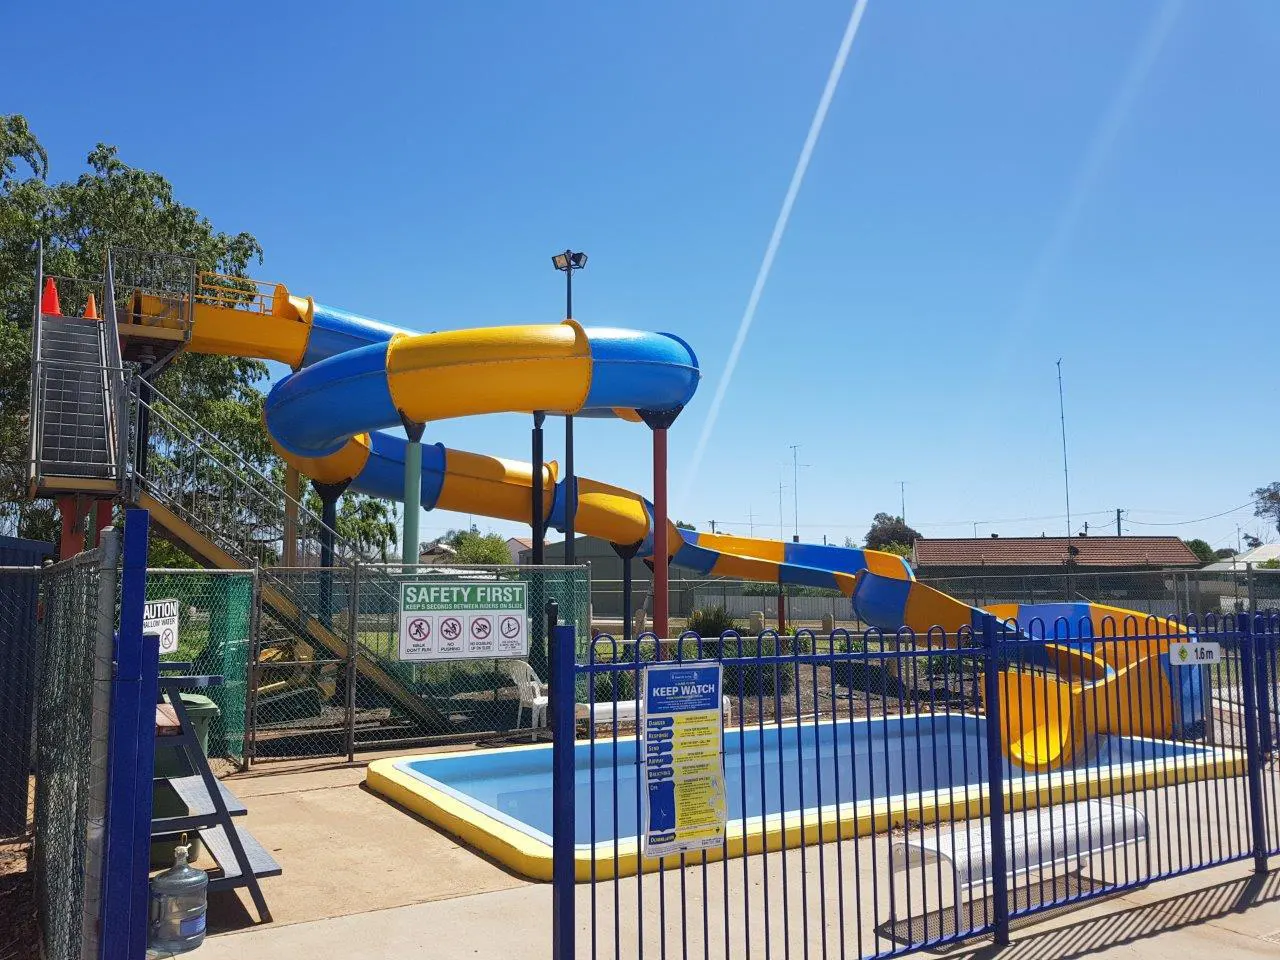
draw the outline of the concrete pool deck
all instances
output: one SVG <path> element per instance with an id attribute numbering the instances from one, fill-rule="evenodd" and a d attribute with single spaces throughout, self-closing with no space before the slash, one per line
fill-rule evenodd
<path id="1" fill-rule="evenodd" d="M 257 927 L 240 894 L 218 894 L 211 902 L 210 935 L 200 953 L 209 960 L 311 960 L 324 955 L 374 960 L 419 955 L 440 958 L 545 958 L 549 951 L 551 887 L 520 879 L 417 818 L 364 789 L 363 763 L 269 763 L 230 780 L 249 808 L 247 825 L 284 866 L 284 875 L 262 883 L 275 922 Z M 953 957 L 1009 957 L 1032 960 L 1079 956 L 1128 957 L 1213 956 L 1218 959 L 1280 956 L 1280 869 L 1251 882 L 1248 864 L 1235 864 L 1158 883 L 1014 930 L 1012 946 L 997 953 L 984 939 L 949 953 Z M 624 924 L 631 928 L 635 914 L 633 879 L 622 881 Z M 656 897 L 645 900 L 646 929 L 651 934 L 658 926 Z M 584 931 L 590 904 L 588 887 L 579 886 L 579 922 Z M 611 908 L 612 886 L 600 885 L 599 896 L 603 923 Z M 755 892 L 749 909 L 758 940 L 760 897 Z M 753 860 L 776 869 L 780 853 Z M 602 938 L 600 956 L 613 956 L 610 936 Z M 711 956 L 725 955 L 713 932 Z M 711 903 L 721 903 L 712 871 Z M 798 871 L 797 850 L 786 855 Z M 821 945 L 815 923 L 810 942 Z M 1172 796 L 1174 789 L 1154 792 Z"/>

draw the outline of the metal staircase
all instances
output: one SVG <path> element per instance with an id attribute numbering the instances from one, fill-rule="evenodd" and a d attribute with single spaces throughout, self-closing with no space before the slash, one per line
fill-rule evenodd
<path id="1" fill-rule="evenodd" d="M 123 371 L 114 324 L 107 320 L 42 312 L 38 299 L 34 315 L 31 393 L 31 449 L 29 477 L 33 495 L 88 491 L 113 492 L 119 490 L 122 477 L 120 418 L 120 389 Z M 75 312 L 82 312 L 90 294 L 100 298 L 104 285 L 60 278 L 64 298 Z M 42 289 L 45 278 L 41 269 L 37 275 L 38 290 Z"/>
<path id="2" fill-rule="evenodd" d="M 317 567 L 325 530 L 324 521 L 151 386 L 145 399 L 142 379 L 133 377 L 126 389 L 131 422 L 147 421 L 146 451 L 135 450 L 125 489 L 130 501 L 149 510 L 166 537 L 206 565 L 233 570 L 259 566 L 263 602 L 279 622 L 298 632 L 304 641 L 335 660 L 345 658 L 354 636 L 360 676 L 373 682 L 394 708 L 432 733 L 448 732 L 452 724 L 431 702 L 430 693 L 410 665 L 397 660 L 393 649 L 380 650 L 363 641 L 351 622 L 337 626 L 313 595 L 335 571 Z M 360 589 L 384 592 L 390 603 L 398 602 L 398 586 L 387 573 L 366 567 L 360 571 Z M 355 547 L 332 532 L 333 567 L 350 566 L 361 559 Z M 297 537 L 298 569 L 273 566 L 289 536 Z"/>
<path id="3" fill-rule="evenodd" d="M 207 566 L 229 569 L 259 567 L 264 609 L 323 659 L 344 660 L 354 643 L 360 679 L 374 684 L 387 704 L 426 733 L 449 733 L 452 723 L 431 701 L 430 692 L 411 665 L 397 661 L 394 649 L 378 649 L 360 638 L 354 610 L 347 624 L 336 624 L 327 597 L 335 580 L 360 559 L 359 553 L 265 473 L 266 467 L 249 463 L 159 391 L 137 369 L 126 374 L 121 355 L 117 304 L 129 302 L 137 278 L 129 277 L 118 291 L 110 253 L 103 283 L 57 278 L 64 302 L 82 308 L 89 291 L 105 307 L 102 321 L 41 313 L 37 302 L 34 320 L 31 408 L 31 485 L 33 496 L 86 492 L 106 493 L 150 510 L 158 531 Z M 386 572 L 363 568 L 359 588 L 398 599 L 398 587 Z M 164 263 L 156 254 L 147 264 L 152 292 L 161 288 Z M 135 329 L 130 348 L 145 364 L 155 355 Z M 322 542 L 327 535 L 334 547 L 330 569 L 318 569 Z M 295 556 L 306 577 L 276 566 L 282 556 Z M 175 288 L 173 301 L 180 304 L 190 292 Z M 44 286 L 43 259 L 37 273 L 37 292 Z M 176 272 L 180 280 L 190 272 L 184 262 Z M 172 352 L 173 346 L 161 340 L 154 346 Z M 287 538 L 296 542 L 296 550 L 283 550 Z"/>

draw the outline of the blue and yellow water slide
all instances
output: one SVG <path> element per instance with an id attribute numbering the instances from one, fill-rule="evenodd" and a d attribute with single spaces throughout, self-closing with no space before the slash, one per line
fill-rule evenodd
<path id="1" fill-rule="evenodd" d="M 584 326 L 570 319 L 559 323 L 414 333 L 293 295 L 285 287 L 205 275 L 194 304 L 188 351 L 278 360 L 295 371 L 277 382 L 266 402 L 265 415 L 269 435 L 286 461 L 313 480 L 385 499 L 404 500 L 405 438 L 387 431 L 408 422 L 423 424 L 458 417 L 507 412 L 604 417 L 641 422 L 641 412 L 676 412 L 691 400 L 701 377 L 693 348 L 674 334 Z M 668 525 L 670 562 L 703 574 L 837 589 L 852 596 L 857 573 L 868 568 L 888 577 L 910 578 L 910 568 L 901 557 L 875 551 L 694 532 Z M 420 505 L 529 523 L 534 473 L 530 463 L 424 444 Z M 580 476 L 576 480 L 575 529 L 621 546 L 638 545 L 639 556 L 651 559 L 654 547 L 654 507 L 638 493 Z M 563 532 L 569 491 L 554 462 L 543 464 L 543 520 Z M 163 316 L 164 304 L 140 292 L 134 309 L 142 316 Z"/>
<path id="2" fill-rule="evenodd" d="M 194 301 L 188 351 L 258 358 L 286 363 L 294 371 L 276 384 L 265 403 L 268 434 L 286 461 L 315 481 L 386 499 L 403 501 L 406 439 L 386 431 L 405 424 L 506 412 L 605 417 L 640 423 L 643 413 L 677 412 L 692 399 L 701 375 L 693 348 L 674 334 L 582 326 L 575 322 L 414 333 L 292 295 L 284 286 L 205 276 Z M 1079 624 L 1069 636 L 1036 646 L 1039 670 L 1003 669 L 1000 683 L 1006 755 L 1027 770 L 1051 770 L 1070 764 L 1098 733 L 1170 736 L 1175 732 L 1175 689 L 1185 717 L 1199 692 L 1178 688 L 1168 663 L 1168 640 L 1094 645 L 1089 638 L 1151 630 L 1150 617 L 1089 603 L 1066 613 L 1042 607 L 977 609 L 915 580 L 904 558 L 884 552 L 688 531 L 671 525 L 667 534 L 672 563 L 709 575 L 839 589 L 864 621 L 889 631 L 905 626 L 919 635 L 940 627 L 953 639 L 957 631 L 979 628 L 984 617 L 1065 620 Z M 529 463 L 423 444 L 421 506 L 529 523 L 534 473 Z M 653 558 L 654 510 L 649 500 L 624 488 L 577 477 L 575 529 Z M 569 491 L 552 461 L 543 465 L 543 520 L 563 531 Z M 139 291 L 133 308 L 139 316 L 164 317 L 167 304 Z M 1163 619 L 1154 626 L 1171 636 L 1185 631 Z"/>

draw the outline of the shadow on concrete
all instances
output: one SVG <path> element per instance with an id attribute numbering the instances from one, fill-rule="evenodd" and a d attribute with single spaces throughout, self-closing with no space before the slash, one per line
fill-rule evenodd
<path id="1" fill-rule="evenodd" d="M 1095 918 L 1084 919 L 1070 926 L 1037 933 L 1015 934 L 1016 940 L 1007 947 L 989 946 L 953 955 L 972 960 L 1069 960 L 1109 948 L 1130 944 L 1164 933 L 1208 923 L 1264 903 L 1280 901 L 1280 870 L 1230 881 Z"/>

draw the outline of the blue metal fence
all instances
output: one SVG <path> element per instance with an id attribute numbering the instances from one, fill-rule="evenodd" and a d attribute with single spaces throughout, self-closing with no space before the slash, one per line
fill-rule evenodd
<path id="1" fill-rule="evenodd" d="M 1012 923 L 1219 864 L 1252 859 L 1258 871 L 1280 850 L 1280 802 L 1275 749 L 1280 731 L 1280 618 L 1243 615 L 1191 624 L 1151 620 L 1016 622 L 986 616 L 958 631 L 851 633 L 659 638 L 649 633 L 630 643 L 599 636 L 575 656 L 571 628 L 557 628 L 551 690 L 555 740 L 554 957 L 887 957 L 987 936 L 1006 943 Z M 728 805 L 725 841 L 713 848 L 653 860 L 639 855 L 644 814 L 641 703 L 646 668 L 666 661 L 720 664 L 725 697 L 724 774 Z"/>

